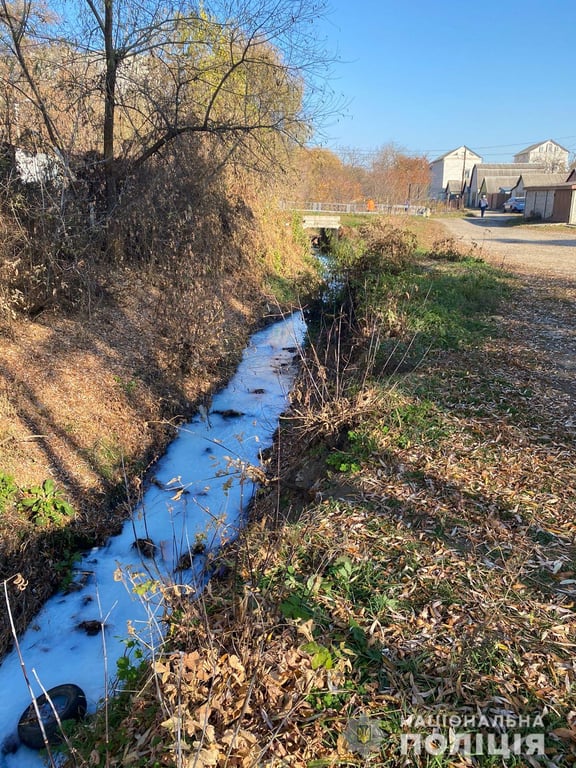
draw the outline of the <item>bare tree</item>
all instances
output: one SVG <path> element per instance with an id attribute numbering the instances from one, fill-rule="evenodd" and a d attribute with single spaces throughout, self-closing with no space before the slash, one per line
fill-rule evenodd
<path id="1" fill-rule="evenodd" d="M 176 0 L 76 0 L 50 9 L 39 0 L 0 0 L 1 55 L 17 68 L 18 77 L 4 78 L 5 87 L 15 89 L 19 100 L 38 115 L 44 139 L 65 162 L 78 150 L 98 149 L 104 173 L 107 213 L 114 211 L 123 180 L 181 136 L 196 132 L 218 137 L 232 153 L 241 145 L 256 161 L 285 143 L 303 142 L 322 113 L 334 109 L 324 90 L 330 62 L 320 50 L 312 23 L 324 12 L 323 0 L 205 0 L 201 3 Z"/>

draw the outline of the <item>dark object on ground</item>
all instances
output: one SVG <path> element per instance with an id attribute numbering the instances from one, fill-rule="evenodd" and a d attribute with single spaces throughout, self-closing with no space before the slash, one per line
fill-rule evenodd
<path id="1" fill-rule="evenodd" d="M 84 630 L 88 636 L 92 636 L 97 634 L 101 632 L 103 625 L 101 621 L 95 620 L 87 620 L 78 624 L 78 628 Z"/>
<path id="2" fill-rule="evenodd" d="M 138 538 L 133 542 L 132 547 L 136 549 L 142 556 L 150 558 L 154 557 L 155 549 L 155 545 L 153 541 L 149 538 Z"/>
<path id="3" fill-rule="evenodd" d="M 225 580 L 232 573 L 232 569 L 229 563 L 223 561 L 215 566 L 211 573 L 211 578 L 217 580 Z"/>
<path id="4" fill-rule="evenodd" d="M 220 415 L 224 418 L 238 418 L 244 416 L 245 414 L 241 412 L 237 411 L 233 409 L 227 409 L 225 410 L 214 410 L 212 413 Z"/>
<path id="5" fill-rule="evenodd" d="M 189 570 L 192 566 L 192 557 L 190 552 L 185 552 L 187 553 L 182 554 L 179 559 L 175 567 L 175 571 Z"/>
<path id="6" fill-rule="evenodd" d="M 55 687 L 38 697 L 36 701 L 49 744 L 57 744 L 61 742 L 62 737 L 55 710 L 61 723 L 67 720 L 79 720 L 86 714 L 87 706 L 85 695 L 81 688 L 74 684 L 65 684 Z M 39 750 L 45 746 L 41 727 L 36 715 L 35 706 L 31 703 L 23 713 L 18 723 L 18 736 L 23 744 L 33 749 Z"/>

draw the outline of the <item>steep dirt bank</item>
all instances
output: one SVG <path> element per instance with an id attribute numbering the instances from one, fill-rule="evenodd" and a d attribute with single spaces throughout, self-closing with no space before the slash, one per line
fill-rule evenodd
<path id="1" fill-rule="evenodd" d="M 311 269 L 300 246 L 284 234 L 282 271 L 274 271 L 261 256 L 229 248 L 236 266 L 203 275 L 192 265 L 190 279 L 179 273 L 178 282 L 151 269 L 134 268 L 110 269 L 105 282 L 99 286 L 98 298 L 88 311 L 65 315 L 57 311 L 40 314 L 34 321 L 16 317 L 3 327 L 0 337 L 0 478 L 11 477 L 20 489 L 37 486 L 50 478 L 75 509 L 74 517 L 40 522 L 3 501 L 0 485 L 0 507 L 6 506 L 0 518 L 0 578 L 9 579 L 19 572 L 28 587 L 16 596 L 12 605 L 18 628 L 22 628 L 60 581 L 76 550 L 99 543 L 116 530 L 138 497 L 148 469 L 174 435 L 174 426 L 189 416 L 217 390 L 233 372 L 250 333 L 280 310 L 268 283 L 272 280 L 292 281 L 305 274 L 313 285 Z M 0 635 L 0 653 L 11 641 L 7 630 Z"/>

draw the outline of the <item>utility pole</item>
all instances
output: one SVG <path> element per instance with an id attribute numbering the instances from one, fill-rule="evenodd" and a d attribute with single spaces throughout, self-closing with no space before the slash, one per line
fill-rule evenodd
<path id="1" fill-rule="evenodd" d="M 463 200 L 463 191 L 465 179 L 466 161 L 467 153 L 467 149 L 465 145 L 464 147 L 464 153 L 462 170 L 461 183 L 461 196 L 460 198 L 462 202 Z"/>

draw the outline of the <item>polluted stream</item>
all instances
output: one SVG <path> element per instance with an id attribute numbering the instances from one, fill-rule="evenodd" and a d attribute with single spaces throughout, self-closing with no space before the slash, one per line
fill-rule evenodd
<path id="1" fill-rule="evenodd" d="M 117 662 L 127 654 L 127 642 L 134 641 L 152 659 L 163 643 L 165 610 L 160 591 L 148 588 L 155 581 L 167 588 L 190 588 L 191 600 L 207 580 L 207 555 L 236 537 L 256 487 L 254 468 L 260 465 L 261 450 L 271 447 L 280 416 L 285 411 L 297 369 L 293 358 L 305 339 L 306 325 L 299 311 L 253 334 L 233 378 L 214 398 L 209 410 L 182 426 L 155 469 L 154 479 L 119 535 L 112 537 L 105 545 L 85 553 L 74 569 L 68 590 L 51 597 L 0 665 L 0 767 L 5 768 L 37 768 L 46 764 L 46 755 L 22 742 L 30 742 L 29 726 L 18 721 L 34 699 L 57 688 L 54 702 L 59 713 L 69 705 L 93 714 L 104 699 L 117 693 Z M 13 611 L 19 596 L 11 597 Z M 31 719 L 37 732 L 37 717 Z"/>

